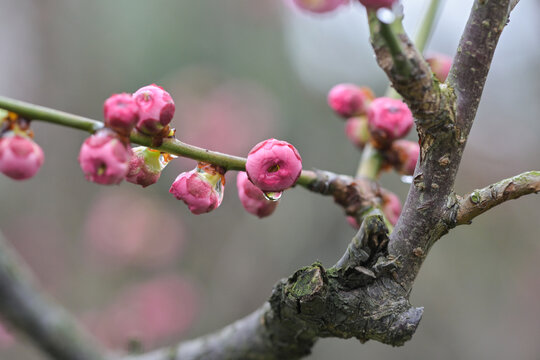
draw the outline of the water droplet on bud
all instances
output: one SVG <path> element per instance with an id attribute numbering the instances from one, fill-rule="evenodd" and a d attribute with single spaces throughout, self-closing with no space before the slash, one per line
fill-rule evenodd
<path id="1" fill-rule="evenodd" d="M 278 201 L 281 197 L 283 192 L 263 192 L 264 197 L 268 200 L 274 202 Z"/>
<path id="2" fill-rule="evenodd" d="M 403 175 L 400 179 L 403 183 L 407 184 L 411 184 L 413 180 L 413 176 Z"/>
<path id="3" fill-rule="evenodd" d="M 380 21 L 386 24 L 390 24 L 394 22 L 396 18 L 396 14 L 390 9 L 384 7 L 377 10 L 376 15 L 379 21 Z"/>

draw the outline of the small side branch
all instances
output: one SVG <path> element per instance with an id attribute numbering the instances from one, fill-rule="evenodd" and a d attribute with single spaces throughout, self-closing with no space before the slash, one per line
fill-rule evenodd
<path id="1" fill-rule="evenodd" d="M 34 283 L 29 271 L 19 259 L 17 255 L 9 246 L 0 233 L 0 311 L 3 317 L 21 333 L 25 335 L 53 359 L 58 360 L 100 360 L 105 359 L 94 340 L 81 329 L 78 324 L 63 308 L 46 298 Z"/>
<path id="2" fill-rule="evenodd" d="M 439 86 L 439 82 L 434 77 L 429 66 L 418 49 L 414 45 L 403 28 L 401 18 L 396 19 L 392 24 L 385 24 L 378 19 L 375 11 L 372 10 L 368 12 L 371 41 L 379 65 L 385 72 L 394 88 L 403 98 L 408 105 L 420 125 L 429 126 L 441 117 L 441 112 L 448 111 L 444 94 Z"/>
<path id="3" fill-rule="evenodd" d="M 530 171 L 518 175 L 508 179 L 503 180 L 482 189 L 476 190 L 465 196 L 459 202 L 459 206 L 456 219 L 456 225 L 470 224 L 473 218 L 506 201 L 518 198 L 522 196 L 540 192 L 540 171 Z"/>

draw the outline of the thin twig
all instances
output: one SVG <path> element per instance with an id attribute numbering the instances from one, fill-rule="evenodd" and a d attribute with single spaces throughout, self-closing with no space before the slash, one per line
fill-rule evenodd
<path id="1" fill-rule="evenodd" d="M 540 192 L 540 171 L 529 171 L 498 182 L 481 189 L 476 190 L 465 196 L 460 200 L 456 220 L 456 225 L 469 224 L 473 218 L 504 202 L 526 195 Z"/>

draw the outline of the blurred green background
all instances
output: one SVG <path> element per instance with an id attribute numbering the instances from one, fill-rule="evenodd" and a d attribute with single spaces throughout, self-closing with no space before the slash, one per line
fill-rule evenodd
<path id="1" fill-rule="evenodd" d="M 101 120 L 103 99 L 116 92 L 131 92 L 154 81 L 169 90 L 178 107 L 173 123 L 181 140 L 242 156 L 259 141 L 273 136 L 293 143 L 302 155 L 304 165 L 352 175 L 360 155 L 344 138 L 343 123 L 327 108 L 325 95 L 331 86 L 344 81 L 370 86 L 381 96 L 388 84 L 370 49 L 364 11 L 359 7 L 348 7 L 327 16 L 313 16 L 297 11 L 286 0 L 200 0 L 196 1 L 80 0 L 0 0 L 1 37 L 0 94 Z M 157 184 L 144 190 L 129 183 L 107 188 L 85 181 L 77 161 L 78 150 L 87 133 L 37 122 L 33 126 L 47 160 L 36 178 L 19 183 L 0 176 L 0 228 L 35 271 L 38 279 L 52 296 L 74 313 L 108 346 L 122 349 L 131 338 L 139 338 L 148 349 L 214 331 L 259 307 L 268 298 L 275 281 L 318 259 L 329 267 L 340 257 L 353 233 L 340 209 L 330 200 L 300 188 L 287 191 L 274 215 L 261 221 L 244 211 L 236 195 L 235 174 L 229 174 L 222 206 L 210 214 L 194 216 L 167 192 L 171 182 L 182 171 L 190 170 L 196 163 L 182 158 L 170 164 Z M 540 359 L 540 310 L 540 201 L 536 195 L 499 206 L 468 225 L 454 230 L 435 245 L 421 271 L 412 294 L 412 305 L 425 307 L 425 315 L 415 336 L 402 348 L 392 348 L 372 341 L 363 345 L 354 340 L 320 339 L 310 359 L 385 358 L 418 359 Z M 502 36 L 455 187 L 461 194 L 519 173 L 540 168 L 540 48 L 538 44 L 540 2 L 521 1 Z M 447 1 L 428 50 L 453 54 L 473 0 Z M 44 359 L 42 355 L 15 332 L 15 341 L 0 348 L 1 359 Z M 407 30 L 413 34 L 427 1 L 404 0 Z M 394 174 L 383 174 L 382 184 L 405 198 L 408 187 Z"/>

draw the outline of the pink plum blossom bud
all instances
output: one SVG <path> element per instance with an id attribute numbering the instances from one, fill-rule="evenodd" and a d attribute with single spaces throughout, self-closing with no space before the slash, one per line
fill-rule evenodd
<path id="1" fill-rule="evenodd" d="M 175 180 L 171 186 L 169 192 L 179 200 L 183 200 L 193 214 L 201 214 L 209 212 L 217 208 L 222 203 L 225 178 L 222 169 L 213 165 L 203 163 L 199 163 L 198 167 L 192 171 L 181 173 Z"/>
<path id="2" fill-rule="evenodd" d="M 44 154 L 40 146 L 33 141 L 30 137 L 20 134 L 16 134 L 12 132 L 8 132 L 4 136 L 0 138 L 0 172 L 15 180 L 23 180 L 31 178 L 38 172 L 44 161 Z"/>
<path id="3" fill-rule="evenodd" d="M 392 143 L 390 150 L 391 163 L 398 172 L 404 175 L 413 175 L 420 152 L 420 148 L 418 143 L 412 141 L 404 140 L 399 140 Z"/>
<path id="4" fill-rule="evenodd" d="M 332 88 L 328 94 L 327 100 L 330 107 L 339 115 L 345 118 L 364 114 L 366 111 L 370 102 L 374 99 L 374 95 L 370 89 L 366 87 L 359 87 L 353 84 L 338 84 Z"/>
<path id="5" fill-rule="evenodd" d="M 123 135 L 128 135 L 136 124 L 139 118 L 139 109 L 131 94 L 125 93 L 111 95 L 104 103 L 104 117 L 106 126 L 114 130 Z"/>
<path id="6" fill-rule="evenodd" d="M 238 195 L 241 202 L 246 211 L 260 218 L 266 217 L 272 214 L 276 208 L 279 201 L 272 201 L 265 197 L 264 193 L 249 180 L 245 172 L 239 172 L 237 176 L 237 183 Z"/>
<path id="7" fill-rule="evenodd" d="M 357 221 L 355 217 L 351 216 L 347 216 L 346 219 L 350 226 L 357 230 L 361 227 L 360 226 Z"/>
<path id="8" fill-rule="evenodd" d="M 397 0 L 359 0 L 359 2 L 367 8 L 372 8 L 377 9 L 383 7 L 391 8 L 393 4 L 397 2 Z"/>
<path id="9" fill-rule="evenodd" d="M 167 154 L 163 154 L 159 151 L 140 146 L 132 149 L 133 153 L 128 165 L 129 169 L 126 177 L 126 181 L 142 186 L 144 188 L 157 182 L 161 174 L 161 172 L 167 164 L 170 158 Z"/>
<path id="10" fill-rule="evenodd" d="M 358 148 L 363 149 L 366 143 L 368 143 L 370 139 L 370 134 L 368 126 L 368 121 L 366 116 L 359 116 L 347 119 L 345 126 L 345 133 L 350 142 Z"/>
<path id="11" fill-rule="evenodd" d="M 446 81 L 446 79 L 451 68 L 453 59 L 448 55 L 437 53 L 435 53 L 426 58 L 426 59 L 437 79 L 442 82 Z"/>
<path id="12" fill-rule="evenodd" d="M 102 129 L 85 140 L 81 148 L 79 155 L 79 163 L 87 180 L 103 185 L 118 184 L 124 179 L 128 171 L 128 164 L 131 153 L 131 149 L 119 140 L 116 134 L 107 129 Z"/>
<path id="13" fill-rule="evenodd" d="M 138 130 L 148 135 L 155 135 L 162 131 L 164 127 L 168 125 L 174 116 L 175 109 L 175 105 L 169 93 L 162 88 L 154 84 L 140 88 L 132 95 L 139 108 L 139 119 L 136 126 Z"/>
<path id="14" fill-rule="evenodd" d="M 314 13 L 323 13 L 330 12 L 342 5 L 348 4 L 350 0 L 292 0 L 297 7 L 303 10 Z"/>
<path id="15" fill-rule="evenodd" d="M 382 193 L 382 210 L 389 222 L 393 225 L 395 225 L 401 213 L 402 208 L 400 199 L 397 195 L 387 190 Z"/>
<path id="16" fill-rule="evenodd" d="M 284 141 L 277 140 L 272 138 L 259 143 L 252 148 L 247 157 L 246 170 L 248 176 L 252 183 L 264 192 L 280 192 L 294 185 L 301 173 L 302 169 L 302 160 L 297 150 L 290 144 Z"/>
<path id="17" fill-rule="evenodd" d="M 407 135 L 414 122 L 412 114 L 407 105 L 400 100 L 385 97 L 381 97 L 374 100 L 371 104 L 368 110 L 368 119 L 369 129 L 373 138 L 375 147 L 380 148 L 388 147 L 391 142 Z"/>

